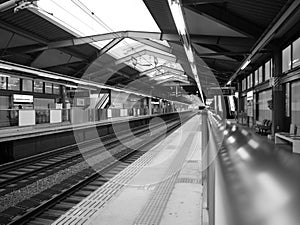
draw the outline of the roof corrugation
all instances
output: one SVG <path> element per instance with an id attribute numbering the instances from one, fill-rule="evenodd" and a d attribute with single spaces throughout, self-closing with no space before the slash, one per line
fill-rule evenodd
<path id="1" fill-rule="evenodd" d="M 230 2 L 226 3 L 226 8 L 231 12 L 247 20 L 252 22 L 258 26 L 265 28 L 269 27 L 268 26 L 273 20 L 280 11 L 289 1 L 287 0 L 271 0 L 273 1 L 267 0 L 238 0 L 240 1 Z"/>
<path id="2" fill-rule="evenodd" d="M 14 13 L 10 10 L 9 10 L 2 13 L 0 13 L 0 20 L 2 23 L 6 23 L 17 28 L 21 30 L 23 30 L 45 41 L 56 41 L 70 38 L 74 37 L 74 36 L 37 15 L 27 10 L 20 11 L 16 13 Z"/>

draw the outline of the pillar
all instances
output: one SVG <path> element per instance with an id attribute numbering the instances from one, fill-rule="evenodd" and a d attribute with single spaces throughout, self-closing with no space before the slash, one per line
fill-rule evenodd
<path id="1" fill-rule="evenodd" d="M 273 59 L 273 77 L 274 81 L 272 87 L 272 99 L 273 103 L 272 118 L 272 136 L 274 136 L 276 132 L 279 132 L 284 130 L 285 124 L 285 119 L 283 119 L 285 116 L 285 95 L 283 87 L 279 84 L 278 80 L 280 77 L 282 73 L 282 53 L 281 49 L 278 48 L 274 50 Z"/>

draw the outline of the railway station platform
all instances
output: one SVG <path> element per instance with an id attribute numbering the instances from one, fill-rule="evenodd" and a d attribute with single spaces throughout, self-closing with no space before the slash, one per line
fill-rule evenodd
<path id="1" fill-rule="evenodd" d="M 202 192 L 201 169 L 201 115 L 196 115 L 168 136 L 162 141 L 109 181 L 99 188 L 78 204 L 64 214 L 53 223 L 58 225 L 63 224 L 121 224 L 125 225 L 134 224 L 183 224 L 187 225 L 192 224 L 200 224 L 202 220 Z"/>
<path id="2" fill-rule="evenodd" d="M 149 115 L 145 115 L 141 116 L 131 116 L 111 118 L 106 119 L 101 121 L 97 121 L 80 123 L 72 123 L 68 122 L 49 124 L 40 124 L 32 126 L 16 127 L 12 127 L 0 129 L 0 142 L 8 141 L 27 138 L 44 135 L 54 134 L 55 133 L 59 133 L 85 128 L 104 125 L 115 122 L 119 122 L 131 120 L 137 120 L 149 117 Z"/>

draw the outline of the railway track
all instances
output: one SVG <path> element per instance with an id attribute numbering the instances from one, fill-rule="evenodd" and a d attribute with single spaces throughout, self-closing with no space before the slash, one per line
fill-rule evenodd
<path id="1" fill-rule="evenodd" d="M 3 211 L 0 215 L 0 224 L 24 224 L 30 222 L 30 224 L 49 224 L 52 222 L 66 211 L 79 202 L 100 186 L 107 182 L 106 178 L 110 178 L 114 176 L 125 168 L 127 164 L 129 164 L 145 153 L 144 149 L 152 146 L 163 138 L 162 134 L 157 133 L 152 135 L 150 140 L 135 144 L 131 149 L 124 146 L 123 150 L 116 153 L 112 158 L 104 160 L 98 163 L 91 168 L 85 169 L 74 175 L 68 178 L 59 184 L 55 185 L 48 189 L 26 200 L 19 203 L 15 206 Z M 172 122 L 168 123 L 168 134 L 182 123 L 180 122 Z M 97 172 L 95 172 L 94 168 L 97 168 Z M 105 177 L 100 176 L 105 173 Z M 126 164 L 119 162 L 121 161 L 125 162 Z"/>
<path id="2" fill-rule="evenodd" d="M 0 195 L 3 195 L 20 188 L 46 176 L 53 174 L 58 171 L 62 170 L 83 161 L 82 152 L 79 151 L 77 145 L 74 145 L 52 151 L 47 154 L 43 154 L 35 156 L 4 165 L 0 166 Z M 101 143 L 99 143 L 99 139 L 93 139 L 79 144 L 81 149 L 86 148 L 85 157 L 92 157 L 96 155 L 120 145 L 120 141 L 125 142 L 133 136 L 126 134 L 129 132 L 124 132 L 118 134 L 116 139 L 116 134 L 112 134 L 101 137 Z M 144 125 L 134 129 L 133 134 L 138 137 L 148 132 L 148 125 Z M 157 124 L 154 128 L 158 128 L 161 124 Z M 171 120 L 166 123 L 175 123 Z"/>

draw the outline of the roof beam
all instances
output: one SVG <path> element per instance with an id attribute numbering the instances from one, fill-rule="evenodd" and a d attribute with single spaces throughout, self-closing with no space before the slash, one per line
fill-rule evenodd
<path id="1" fill-rule="evenodd" d="M 211 50 L 217 53 L 218 55 L 218 53 L 222 53 L 222 55 L 226 55 L 224 54 L 227 53 L 226 56 L 234 61 L 239 62 L 240 62 L 246 57 L 241 58 L 241 55 L 240 54 L 236 54 L 225 49 L 219 46 L 211 45 L 210 45 L 198 44 L 203 47 Z M 244 56 L 248 56 L 249 54 L 249 52 L 243 52 L 247 54 L 243 55 L 245 54 L 241 54 Z"/>
<path id="2" fill-rule="evenodd" d="M 112 45 L 118 40 L 121 40 L 126 37 L 130 38 L 144 44 L 161 50 L 166 52 L 171 53 L 172 49 L 166 46 L 153 41 L 149 40 L 149 38 L 159 40 L 163 40 L 176 42 L 180 42 L 180 38 L 178 34 L 172 34 L 153 32 L 139 32 L 125 31 L 123 32 L 119 32 L 104 34 L 96 35 L 65 40 L 64 41 L 54 42 L 39 44 L 8 48 L 7 51 L 15 53 L 28 53 L 46 50 L 49 49 L 66 48 L 64 47 L 86 44 L 99 41 L 109 40 L 113 39 L 113 42 L 109 44 Z M 251 46 L 255 40 L 249 38 L 237 37 L 220 36 L 202 35 L 194 35 L 190 35 L 192 43 L 206 44 L 236 46 Z"/>
<path id="3" fill-rule="evenodd" d="M 186 5 L 195 5 L 206 4 L 217 3 L 232 2 L 232 0 L 182 0 L 182 4 L 185 6 Z"/>
<path id="4" fill-rule="evenodd" d="M 110 50 L 124 39 L 125 38 L 116 38 L 114 39 L 106 45 L 99 51 L 98 56 L 97 58 L 108 52 Z"/>
<path id="5" fill-rule="evenodd" d="M 295 11 L 299 10 L 300 2 L 299 0 L 294 0 L 292 3 L 285 11 L 276 21 L 273 25 L 273 26 L 268 29 L 256 44 L 251 52 L 251 53 L 244 61 L 241 65 L 235 72 L 230 79 L 227 84 L 229 85 L 238 75 L 238 74 L 241 70 L 243 65 L 249 60 L 251 61 L 252 57 L 256 54 L 263 48 L 271 41 L 273 36 L 276 32 L 290 17 Z"/>
<path id="6" fill-rule="evenodd" d="M 200 57 L 204 57 L 219 56 L 228 56 L 243 55 L 248 55 L 251 53 L 249 52 L 216 52 L 214 53 L 198 53 L 199 58 Z"/>
<path id="7" fill-rule="evenodd" d="M 251 47 L 255 42 L 256 41 L 252 38 L 246 37 L 238 37 L 222 36 L 202 35 L 191 34 L 190 37 L 192 42 L 195 43 L 201 44 L 218 45 L 234 46 L 245 47 Z"/>
<path id="8" fill-rule="evenodd" d="M 220 7 L 212 5 L 196 5 L 194 6 L 187 6 L 187 8 L 195 12 L 215 21 L 227 27 L 236 31 L 249 37 L 254 37 L 252 38 L 258 39 L 260 36 L 264 31 L 265 30 L 261 28 L 257 25 L 250 22 L 239 16 L 232 13 L 228 10 L 225 8 Z"/>
<path id="9" fill-rule="evenodd" d="M 184 74 L 184 71 L 179 70 L 174 68 L 168 67 L 164 65 L 160 65 L 160 66 L 152 68 L 148 70 L 144 71 L 139 74 L 139 76 L 147 75 L 147 74 L 152 72 L 155 71 L 162 69 L 164 69 L 168 71 L 170 71 L 177 74 Z"/>

